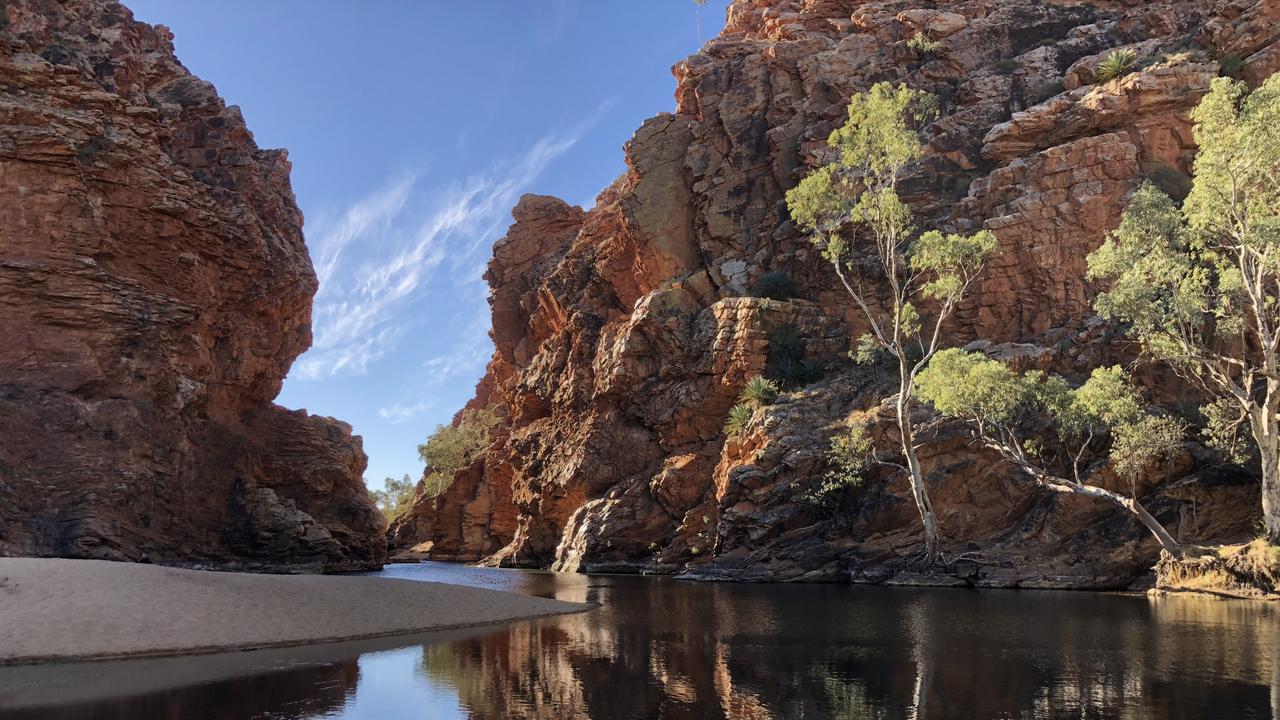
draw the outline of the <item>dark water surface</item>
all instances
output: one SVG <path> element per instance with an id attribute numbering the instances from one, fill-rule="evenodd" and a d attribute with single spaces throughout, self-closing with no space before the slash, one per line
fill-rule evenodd
<path id="1" fill-rule="evenodd" d="M 0 718 L 6 720 L 162 718 L 362 719 L 439 718 L 1029 718 L 1280 718 L 1280 607 L 1247 602 L 1049 592 L 900 589 L 847 586 L 698 584 L 651 578 L 530 573 L 430 564 L 389 567 L 386 576 L 447 582 L 602 604 L 589 613 L 420 637 L 160 660 L 0 668 Z"/>

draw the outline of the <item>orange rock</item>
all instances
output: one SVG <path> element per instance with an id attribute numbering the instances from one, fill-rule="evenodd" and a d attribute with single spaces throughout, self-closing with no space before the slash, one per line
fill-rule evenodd
<path id="1" fill-rule="evenodd" d="M 311 344 L 310 310 L 317 283 L 302 236 L 302 218 L 289 185 L 289 164 L 285 151 L 258 149 L 239 112 L 176 61 L 169 31 L 133 21 L 127 9 L 111 0 L 12 0 L 0 7 L 9 23 L 0 33 L 0 197 L 0 337 L 0 530 L 0 554 L 52 555 L 273 569 L 351 570 L 379 566 L 385 555 L 383 524 L 360 479 L 366 464 L 360 441 L 344 423 L 272 405 L 292 361 Z"/>

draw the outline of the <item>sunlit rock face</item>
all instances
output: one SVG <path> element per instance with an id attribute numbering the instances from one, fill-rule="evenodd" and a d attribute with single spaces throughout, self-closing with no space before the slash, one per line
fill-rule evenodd
<path id="1" fill-rule="evenodd" d="M 126 8 L 110 0 L 9 0 L 0 11 L 0 304 L 0 554 L 65 556 L 278 569 L 353 569 L 377 566 L 385 553 L 381 520 L 360 480 L 367 460 L 349 425 L 272 404 L 292 361 L 311 344 L 310 309 L 317 282 L 302 236 L 302 218 L 293 197 L 285 151 L 258 149 L 236 106 L 226 106 L 210 84 L 191 75 L 175 58 L 169 30 L 135 22 Z"/>
<path id="2" fill-rule="evenodd" d="M 843 119 L 848 97 L 882 80 L 901 81 L 939 96 L 943 116 L 926 130 L 926 156 L 900 186 L 923 226 L 952 231 L 992 230 L 1001 250 L 948 329 L 952 345 L 985 340 L 1024 366 L 1051 369 L 1077 378 L 1101 363 L 1131 360 L 1133 348 L 1090 316 L 1095 289 L 1085 282 L 1085 258 L 1117 223 L 1128 194 L 1146 177 L 1177 193 L 1195 153 L 1188 113 L 1206 92 L 1224 57 L 1252 82 L 1276 69 L 1280 11 L 1274 2 L 1050 2 L 1015 0 L 932 3 L 852 0 L 737 0 L 722 34 L 674 68 L 676 111 L 648 120 L 624 149 L 628 170 L 585 212 L 550 198 L 524 197 L 489 267 L 496 352 L 474 403 L 501 408 L 506 418 L 493 449 L 440 498 L 424 499 L 391 529 L 392 544 L 427 549 L 433 557 L 578 570 L 681 572 L 716 578 L 794 580 L 889 579 L 891 564 L 918 543 L 918 520 L 905 479 L 886 472 L 820 506 L 802 498 L 820 482 L 833 426 L 860 412 L 888 448 L 893 429 L 878 403 L 892 390 L 885 368 L 855 368 L 846 358 L 861 319 L 831 272 L 789 220 L 782 195 L 829 156 L 824 139 Z M 924 467 L 952 554 L 970 553 L 957 582 L 1007 586 L 1126 587 L 1151 566 L 1159 549 L 1136 522 L 1085 499 L 1042 496 L 968 444 L 955 426 L 927 426 Z M 1192 446 L 1185 457 L 1136 481 L 1150 508 L 1186 541 L 1247 535 L 1257 492 L 1253 479 L 1217 468 L 1202 449 Z M 784 355 L 800 357 L 813 373 L 730 442 L 721 428 L 746 380 L 776 367 Z M 1143 60 L 1133 75 L 1096 85 L 1092 71 L 1107 51 L 1132 46 Z M 788 301 L 748 297 L 768 271 L 785 271 L 797 287 Z M 1187 395 L 1156 367 L 1144 376 L 1156 399 L 1170 403 Z M 940 44 L 933 56 L 919 57 L 905 42 L 922 31 Z"/>

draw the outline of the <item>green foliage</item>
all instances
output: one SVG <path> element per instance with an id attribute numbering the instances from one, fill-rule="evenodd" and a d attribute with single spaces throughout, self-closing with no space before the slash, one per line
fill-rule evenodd
<path id="1" fill-rule="evenodd" d="M 879 83 L 850 100 L 846 123 L 832 132 L 827 142 L 839 157 L 813 172 L 786 194 L 790 215 L 832 266 L 854 303 L 866 318 L 870 333 L 859 339 L 854 359 L 868 363 L 881 349 L 898 360 L 901 410 L 911 402 L 914 378 L 939 348 L 942 324 L 954 311 L 996 246 L 995 238 L 985 231 L 970 238 L 930 231 L 918 236 L 910 208 L 897 194 L 897 185 L 907 168 L 924 155 L 919 130 L 938 116 L 937 98 L 901 84 Z M 918 500 L 926 530 L 926 553 L 937 550 L 938 535 L 915 453 L 909 413 L 903 414 L 899 429 L 915 495 Z M 922 295 L 935 313 L 928 324 L 915 307 Z"/>
<path id="2" fill-rule="evenodd" d="M 962 292 L 965 281 L 979 272 L 987 260 L 999 247 L 998 239 L 990 231 L 984 230 L 970 236 L 946 234 L 933 230 L 923 234 L 916 241 L 909 252 L 909 262 L 911 269 L 922 273 L 933 279 L 922 287 L 922 293 L 926 297 L 938 300 L 945 300 Z"/>
<path id="3" fill-rule="evenodd" d="M 771 404 L 777 397 L 779 393 L 779 387 L 775 382 L 761 376 L 756 376 L 747 382 L 739 397 L 739 402 L 755 406 L 762 406 Z"/>
<path id="4" fill-rule="evenodd" d="M 804 493 L 800 498 L 805 502 L 816 505 L 829 506 L 844 490 L 859 486 L 864 482 L 865 476 L 873 461 L 873 444 L 863 425 L 856 425 L 832 436 L 826 458 L 827 469 L 820 484 Z"/>
<path id="5" fill-rule="evenodd" d="M 755 406 L 745 402 L 734 405 L 729 411 L 726 420 L 724 428 L 727 435 L 732 438 L 737 437 L 742 434 L 749 425 L 754 417 L 755 411 Z"/>
<path id="6" fill-rule="evenodd" d="M 1206 421 L 1202 434 L 1205 443 L 1221 454 L 1224 459 L 1235 464 L 1244 465 L 1250 458 L 1248 431 L 1248 416 L 1236 401 L 1226 398 L 1219 398 L 1202 406 L 1200 410 Z"/>
<path id="7" fill-rule="evenodd" d="M 1244 438 L 1249 437 L 1262 471 L 1262 497 L 1280 494 L 1280 382 L 1280 202 L 1280 77 L 1277 73 L 1251 93 L 1244 83 L 1225 77 L 1215 78 L 1207 94 L 1191 114 L 1198 151 L 1192 186 L 1181 207 L 1149 183 L 1137 191 L 1118 228 L 1089 259 L 1090 278 L 1110 282 L 1110 288 L 1096 299 L 1095 308 L 1105 317 L 1127 322 L 1147 353 L 1168 363 L 1174 371 L 1206 392 L 1213 401 L 1203 409 L 1208 422 L 1204 437 L 1235 463 L 1246 459 Z M 1263 511 L 1269 539 L 1280 542 L 1280 508 L 1264 500 Z"/>
<path id="8" fill-rule="evenodd" d="M 1119 227 L 1089 259 L 1089 279 L 1110 282 L 1110 288 L 1099 296 L 1094 306 L 1103 317 L 1127 322 L 1147 352 L 1215 395 L 1216 401 L 1205 408 L 1208 439 L 1232 458 L 1242 458 L 1240 438 L 1253 409 L 1263 408 L 1259 418 L 1280 406 L 1280 394 L 1266 384 L 1267 367 L 1275 367 L 1280 321 L 1280 199 L 1280 132 L 1280 78 L 1277 74 L 1250 95 L 1245 84 L 1226 78 L 1215 78 L 1208 95 L 1193 112 L 1194 135 L 1199 147 L 1193 184 L 1181 208 L 1152 184 L 1145 184 L 1135 193 Z"/>
<path id="9" fill-rule="evenodd" d="M 1186 198 L 1192 187 L 1191 177 L 1166 164 L 1160 164 L 1151 169 L 1146 175 L 1146 179 L 1154 185 L 1162 192 L 1174 199 L 1180 201 Z"/>
<path id="10" fill-rule="evenodd" d="M 1225 77 L 1236 79 L 1240 79 L 1245 63 L 1244 59 L 1240 56 L 1235 54 L 1229 54 L 1222 57 L 1219 61 L 1219 75 Z"/>
<path id="11" fill-rule="evenodd" d="M 417 494 L 416 484 L 412 481 L 407 473 L 400 481 L 390 477 L 385 478 L 383 489 L 370 491 L 377 505 L 389 522 L 410 509 Z"/>
<path id="12" fill-rule="evenodd" d="M 816 380 L 821 376 L 821 367 L 805 358 L 805 345 L 794 325 L 784 324 L 772 329 L 768 332 L 769 348 L 766 364 L 766 377 L 776 380 L 789 387 L 803 386 Z"/>
<path id="13" fill-rule="evenodd" d="M 966 419 L 980 419 L 1001 423 L 1016 422 L 1016 413 L 1036 395 L 1030 390 L 1034 382 L 1015 374 L 1005 365 L 981 354 L 951 348 L 939 351 L 917 378 L 916 389 L 919 397 L 929 403 L 941 414 Z"/>
<path id="14" fill-rule="evenodd" d="M 501 419 L 491 407 L 475 410 L 465 410 L 456 425 L 439 425 L 424 444 L 418 445 L 419 457 L 427 464 L 427 475 L 424 479 L 425 493 L 429 497 L 434 497 L 444 492 L 452 483 L 454 473 L 471 464 L 488 447 L 490 431 Z"/>
<path id="15" fill-rule="evenodd" d="M 1145 416 L 1132 423 L 1115 428 L 1110 457 L 1117 474 L 1130 478 L 1156 462 L 1169 462 L 1181 447 L 1186 428 L 1182 423 L 1169 416 Z"/>
<path id="16" fill-rule="evenodd" d="M 978 353 L 950 349 L 940 351 L 918 378 L 918 394 L 942 414 L 966 420 L 994 442 L 1021 447 L 1030 458 L 1044 454 L 1044 450 L 1029 443 L 1022 435 L 1023 426 L 1033 419 L 1051 418 L 1056 428 L 1059 443 L 1073 454 L 1108 434 L 1112 439 L 1109 458 L 1120 474 L 1134 474 L 1158 459 L 1167 458 L 1180 449 L 1185 427 L 1173 418 L 1149 415 L 1143 407 L 1141 394 L 1121 367 L 1096 368 L 1086 382 L 1074 389 L 1061 378 L 1036 372 L 1016 374 L 1004 364 Z"/>
<path id="17" fill-rule="evenodd" d="M 933 56 L 941 47 L 940 43 L 931 39 L 923 32 L 916 32 L 918 33 L 908 40 L 906 44 L 907 48 L 914 52 L 918 57 L 925 58 Z"/>
<path id="18" fill-rule="evenodd" d="M 875 362 L 882 348 L 874 335 L 870 333 L 865 333 L 858 337 L 856 348 L 851 354 L 851 358 L 857 363 L 861 365 L 868 365 Z"/>
<path id="19" fill-rule="evenodd" d="M 1137 61 L 1137 55 L 1133 49 L 1124 48 L 1110 51 L 1098 65 L 1094 73 L 1097 83 L 1105 83 L 1122 77 L 1132 72 L 1135 68 Z"/>
<path id="20" fill-rule="evenodd" d="M 752 297 L 767 298 L 784 302 L 797 296 L 797 289 L 793 278 L 787 272 L 779 270 L 773 270 L 764 273 L 759 277 L 751 291 Z"/>

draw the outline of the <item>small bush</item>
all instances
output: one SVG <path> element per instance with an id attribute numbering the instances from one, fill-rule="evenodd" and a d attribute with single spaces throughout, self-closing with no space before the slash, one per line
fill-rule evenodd
<path id="1" fill-rule="evenodd" d="M 1137 61 L 1137 55 L 1133 49 L 1117 49 L 1108 53 L 1099 64 L 1095 70 L 1095 80 L 1099 83 L 1104 83 L 1121 78 L 1133 71 Z"/>
<path id="2" fill-rule="evenodd" d="M 805 358 L 805 345 L 793 325 L 785 324 L 773 329 L 768 333 L 769 349 L 765 376 L 780 381 L 782 385 L 794 387 L 805 385 L 818 379 L 821 375 L 821 367 Z"/>
<path id="3" fill-rule="evenodd" d="M 761 376 L 750 379 L 739 396 L 739 402 L 756 406 L 770 405 L 777 397 L 779 393 L 779 387 L 775 382 Z"/>
<path id="4" fill-rule="evenodd" d="M 830 506 L 845 489 L 857 487 L 862 484 L 871 461 L 873 445 L 863 426 L 858 425 L 832 436 L 826 459 L 827 470 L 823 475 L 821 483 L 804 494 L 801 499 L 808 503 L 821 506 Z"/>
<path id="5" fill-rule="evenodd" d="M 1019 64 L 1015 61 L 1011 59 L 1006 59 L 996 62 L 992 67 L 996 74 L 1005 76 L 1013 74 L 1019 68 Z"/>
<path id="6" fill-rule="evenodd" d="M 941 46 L 939 42 L 932 40 L 923 32 L 919 32 L 908 40 L 906 44 L 907 48 L 911 50 L 919 57 L 923 58 L 932 56 L 938 51 Z"/>
<path id="7" fill-rule="evenodd" d="M 1236 79 L 1240 79 L 1245 63 L 1244 59 L 1240 55 L 1230 54 L 1219 59 L 1219 75 Z"/>
<path id="8" fill-rule="evenodd" d="M 793 278 L 786 271 L 774 270 L 763 273 L 755 284 L 751 291 L 752 297 L 765 298 L 781 301 L 788 300 L 797 297 L 797 289 Z"/>
<path id="9" fill-rule="evenodd" d="M 733 406 L 730 410 L 727 417 L 724 428 L 726 433 L 729 437 L 736 437 L 743 433 L 754 417 L 755 408 L 751 405 L 746 403 L 740 403 Z"/>
<path id="10" fill-rule="evenodd" d="M 1168 165 L 1163 164 L 1156 167 L 1146 174 L 1146 178 L 1167 195 L 1180 202 L 1185 199 L 1192 189 L 1192 180 L 1187 174 L 1183 173 Z"/>

